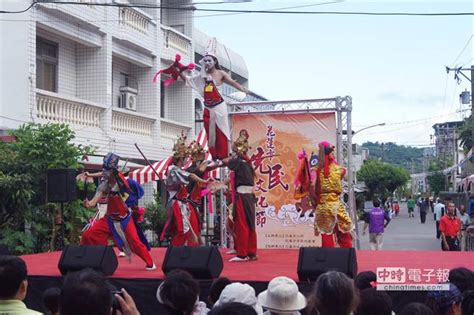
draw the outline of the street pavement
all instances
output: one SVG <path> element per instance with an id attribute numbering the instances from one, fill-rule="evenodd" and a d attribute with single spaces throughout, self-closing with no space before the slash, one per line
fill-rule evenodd
<path id="1" fill-rule="evenodd" d="M 440 244 L 440 240 L 436 239 L 436 228 L 434 219 L 431 210 L 427 213 L 425 224 L 421 224 L 418 207 L 415 207 L 415 218 L 409 218 L 406 203 L 401 203 L 400 208 L 400 212 L 398 216 L 393 215 L 391 222 L 385 230 L 384 235 L 384 239 L 383 250 L 430 250 L 441 251 Z M 362 235 L 364 223 L 360 220 L 359 225 L 359 232 L 361 249 L 370 249 L 369 242 L 369 234 Z"/>

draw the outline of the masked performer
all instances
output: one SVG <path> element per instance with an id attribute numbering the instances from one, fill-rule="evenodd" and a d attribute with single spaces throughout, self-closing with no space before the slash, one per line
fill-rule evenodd
<path id="1" fill-rule="evenodd" d="M 168 214 L 168 220 L 162 233 L 162 240 L 166 232 L 170 232 L 172 238 L 170 243 L 174 246 L 181 246 L 185 245 L 192 246 L 199 246 L 200 240 L 200 233 L 198 217 L 191 203 L 188 199 L 188 193 L 187 186 L 192 181 L 199 183 L 205 183 L 209 182 L 194 174 L 182 169 L 184 165 L 185 160 L 188 155 L 188 149 L 185 143 L 186 138 L 182 135 L 178 140 L 173 149 L 173 164 L 169 167 L 167 172 L 166 187 L 169 193 L 169 199 L 167 204 Z"/>
<path id="2" fill-rule="evenodd" d="M 204 125 L 208 138 L 209 151 L 214 159 L 223 159 L 228 157 L 228 146 L 231 138 L 228 117 L 227 105 L 220 91 L 221 86 L 224 82 L 244 93 L 243 97 L 239 94 L 239 98 L 243 99 L 248 92 L 247 89 L 242 86 L 230 77 L 230 75 L 221 69 L 215 52 L 217 44 L 215 38 L 209 43 L 207 51 L 200 62 L 201 66 L 201 73 L 193 76 L 188 76 L 181 72 L 180 73 L 181 78 L 186 81 L 186 84 L 198 92 L 203 97 L 205 106 L 203 115 Z"/>
<path id="3" fill-rule="evenodd" d="M 255 218 L 255 202 L 254 185 L 255 173 L 250 160 L 247 154 L 249 148 L 248 140 L 249 136 L 247 130 L 241 130 L 238 138 L 234 143 L 232 147 L 234 155 L 223 160 L 222 163 L 234 172 L 234 180 L 233 187 L 235 187 L 234 196 L 233 209 L 234 231 L 235 239 L 234 239 L 237 256 L 230 259 L 229 262 L 238 262 L 250 260 L 257 260 L 257 240 Z"/>
<path id="4" fill-rule="evenodd" d="M 138 237 L 136 228 L 130 212 L 124 201 L 124 195 L 130 193 L 130 188 L 126 179 L 118 170 L 119 157 L 112 153 L 108 153 L 104 159 L 103 168 L 103 179 L 99 186 L 97 192 L 92 200 L 85 200 L 85 206 L 89 208 L 95 207 L 98 201 L 105 195 L 107 199 L 107 208 L 106 215 L 97 221 L 87 230 L 82 234 L 81 245 L 108 245 L 108 240 L 112 237 L 117 245 L 124 250 L 126 254 L 130 257 L 132 252 L 146 262 L 146 270 L 154 270 L 156 267 L 147 248 Z"/>
<path id="5" fill-rule="evenodd" d="M 315 212 L 315 235 L 321 234 L 322 238 L 322 247 L 334 247 L 336 242 L 341 247 L 352 247 L 352 240 L 351 231 L 353 226 L 351 219 L 346 211 L 344 206 L 340 199 L 342 191 L 342 178 L 344 177 L 346 170 L 337 164 L 334 155 L 334 148 L 328 142 L 324 141 L 319 144 L 319 156 L 315 182 L 315 198 L 317 206 Z"/>

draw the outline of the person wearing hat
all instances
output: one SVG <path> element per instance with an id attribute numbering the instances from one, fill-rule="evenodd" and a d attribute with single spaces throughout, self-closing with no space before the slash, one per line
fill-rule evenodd
<path id="1" fill-rule="evenodd" d="M 461 309 L 462 295 L 458 288 L 453 283 L 447 283 L 449 286 L 449 290 L 431 291 L 428 292 L 426 302 L 425 304 L 431 308 L 435 314 L 446 315 L 461 315 Z"/>
<path id="2" fill-rule="evenodd" d="M 258 315 L 263 315 L 263 311 L 262 307 L 258 301 L 255 292 L 254 288 L 249 285 L 238 282 L 235 282 L 228 285 L 224 288 L 214 306 L 215 308 L 228 303 L 237 302 L 242 303 L 251 306 L 255 310 Z"/>
<path id="3" fill-rule="evenodd" d="M 299 292 L 297 284 L 292 279 L 282 276 L 273 279 L 269 282 L 268 289 L 262 292 L 258 296 L 258 301 L 263 308 L 267 310 L 263 315 L 269 315 L 288 314 L 299 315 L 301 310 L 305 308 L 307 304 L 306 299 L 303 294 Z"/>
<path id="4" fill-rule="evenodd" d="M 203 115 L 204 125 L 208 138 L 209 151 L 214 159 L 223 159 L 228 157 L 228 146 L 231 138 L 228 117 L 227 105 L 220 90 L 224 82 L 247 95 L 249 91 L 231 78 L 231 76 L 220 68 L 216 53 L 217 45 L 216 39 L 212 38 L 208 44 L 207 50 L 199 63 L 201 64 L 201 73 L 190 76 L 180 72 L 180 76 L 186 83 L 189 86 L 195 90 L 203 97 L 205 106 Z"/>
<path id="5" fill-rule="evenodd" d="M 347 171 L 342 167 L 338 165 L 334 156 L 334 147 L 327 141 L 319 142 L 319 156 L 315 179 L 313 182 L 315 195 L 314 205 L 316 203 L 314 227 L 316 236 L 321 234 L 322 242 L 322 247 L 334 247 L 337 242 L 340 247 L 348 248 L 352 247 L 352 239 L 351 232 L 353 228 L 353 224 L 341 200 L 340 196 L 342 192 L 342 179 Z"/>
<path id="6" fill-rule="evenodd" d="M 184 164 L 188 154 L 188 148 L 185 142 L 187 138 L 182 134 L 176 143 L 173 148 L 173 154 L 172 165 L 168 166 L 167 177 L 165 182 L 169 197 L 166 207 L 168 211 L 168 219 L 161 235 L 161 240 L 168 231 L 171 235 L 171 245 L 176 246 L 199 246 L 200 242 L 200 232 L 198 216 L 188 198 L 188 193 L 187 186 L 192 181 L 199 183 L 208 183 L 209 179 L 205 180 L 198 176 L 183 169 Z"/>
<path id="7" fill-rule="evenodd" d="M 234 155 L 223 160 L 221 165 L 224 165 L 234 172 L 232 187 L 234 187 L 233 217 L 234 223 L 235 247 L 237 256 L 230 259 L 229 262 L 241 262 L 251 260 L 257 260 L 257 238 L 255 220 L 255 199 L 254 188 L 255 172 L 247 153 L 250 148 L 248 141 L 249 135 L 246 129 L 240 131 L 238 139 L 234 143 L 232 147 Z"/>
<path id="8" fill-rule="evenodd" d="M 92 208 L 96 206 L 99 200 L 105 196 L 107 199 L 107 210 L 105 216 L 98 220 L 83 233 L 81 240 L 81 245 L 108 245 L 108 240 L 112 237 L 119 248 L 123 249 L 127 256 L 131 258 L 131 253 L 134 253 L 146 262 L 146 270 L 154 270 L 156 267 L 147 248 L 142 242 L 138 236 L 136 227 L 131 214 L 127 206 L 124 201 L 124 195 L 131 190 L 129 185 L 122 173 L 118 171 L 118 164 L 120 157 L 113 153 L 109 153 L 104 158 L 103 169 L 102 174 L 103 178 L 94 197 L 90 200 L 84 200 L 84 206 L 88 208 Z"/>

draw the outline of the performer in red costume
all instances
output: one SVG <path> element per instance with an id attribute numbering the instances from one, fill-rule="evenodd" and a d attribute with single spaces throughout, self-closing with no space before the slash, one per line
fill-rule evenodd
<path id="1" fill-rule="evenodd" d="M 167 173 L 166 186 L 169 193 L 169 199 L 167 204 L 168 214 L 168 220 L 162 233 L 161 238 L 163 238 L 166 232 L 170 232 L 172 238 L 171 243 L 174 246 L 199 246 L 200 242 L 200 232 L 198 216 L 191 203 L 188 197 L 189 193 L 187 187 L 190 183 L 190 181 L 194 181 L 198 183 L 206 183 L 210 180 L 205 180 L 195 174 L 189 172 L 182 169 L 184 165 L 185 160 L 188 155 L 188 149 L 185 143 L 186 136 L 182 135 L 178 140 L 173 149 L 173 164 L 169 166 Z"/>
<path id="2" fill-rule="evenodd" d="M 109 239 L 113 237 L 116 244 L 125 251 L 126 255 L 130 257 L 132 252 L 146 262 L 146 270 L 154 270 L 156 267 L 147 248 L 140 240 L 131 214 L 123 199 L 123 194 L 130 190 L 128 183 L 124 176 L 118 170 L 119 156 L 109 152 L 104 158 L 103 169 L 103 179 L 95 195 L 92 200 L 85 200 L 84 205 L 89 208 L 95 207 L 98 201 L 104 196 L 107 198 L 107 210 L 105 216 L 97 221 L 87 230 L 82 234 L 81 245 L 108 245 Z"/>
<path id="3" fill-rule="evenodd" d="M 337 164 L 334 155 L 334 146 L 331 146 L 329 142 L 325 141 L 319 143 L 319 156 L 315 182 L 312 183 L 315 185 L 315 204 L 317 205 L 315 211 L 315 221 L 314 226 L 316 235 L 322 234 L 322 247 L 334 247 L 336 243 L 341 247 L 352 248 L 352 238 L 351 233 L 353 226 L 352 221 L 347 212 L 341 200 L 342 186 L 342 179 L 346 173 L 345 169 Z"/>
<path id="4" fill-rule="evenodd" d="M 214 159 L 223 159 L 228 157 L 228 150 L 229 142 L 231 138 L 228 117 L 227 105 L 220 91 L 221 86 L 224 82 L 245 94 L 237 97 L 242 100 L 249 91 L 231 78 L 231 76 L 220 68 L 216 55 L 216 42 L 214 37 L 208 45 L 208 49 L 203 58 L 200 62 L 201 66 L 201 73 L 196 75 L 190 76 L 184 74 L 184 72 L 180 72 L 181 78 L 186 81 L 186 84 L 198 92 L 204 99 L 205 108 L 203 113 L 204 125 L 208 138 L 209 151 Z"/>
<path id="5" fill-rule="evenodd" d="M 257 240 L 255 218 L 255 199 L 254 188 L 255 172 L 251 164 L 250 159 L 247 154 L 249 148 L 248 140 L 249 136 L 247 130 L 241 130 L 239 134 L 239 138 L 235 141 L 232 148 L 234 155 L 223 160 L 222 163 L 234 172 L 234 180 L 233 187 L 235 187 L 233 209 L 234 219 L 235 249 L 238 255 L 228 260 L 231 262 L 241 262 L 251 260 L 257 260 Z"/>

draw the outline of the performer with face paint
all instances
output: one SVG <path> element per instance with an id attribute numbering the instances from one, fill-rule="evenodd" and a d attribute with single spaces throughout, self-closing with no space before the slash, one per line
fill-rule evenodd
<path id="1" fill-rule="evenodd" d="M 340 198 L 343 190 L 342 183 L 342 179 L 347 171 L 344 168 L 338 165 L 334 156 L 334 146 L 331 146 L 329 142 L 324 141 L 319 144 L 319 156 L 314 185 L 315 187 L 315 198 L 317 206 L 315 212 L 315 235 L 321 234 L 322 238 L 322 247 L 334 247 L 336 242 L 341 247 L 352 247 L 352 238 L 351 233 L 353 226 L 352 221 L 347 212 Z"/>
<path id="2" fill-rule="evenodd" d="M 216 55 L 216 41 L 214 37 L 209 44 L 208 49 L 204 57 L 200 62 L 201 66 L 201 73 L 196 75 L 190 76 L 184 74 L 184 72 L 180 72 L 180 76 L 186 83 L 189 86 L 198 92 L 204 99 L 204 103 L 205 107 L 203 115 L 204 125 L 208 138 L 209 151 L 214 159 L 223 159 L 228 157 L 228 144 L 230 140 L 230 126 L 229 126 L 227 105 L 220 90 L 224 82 L 244 93 L 247 94 L 248 90 L 231 78 L 231 76 L 220 68 Z"/>

